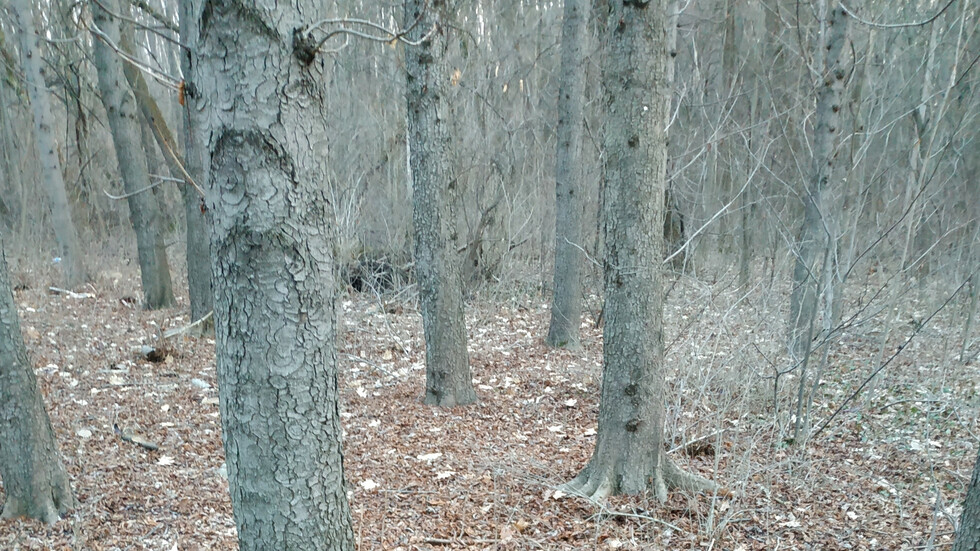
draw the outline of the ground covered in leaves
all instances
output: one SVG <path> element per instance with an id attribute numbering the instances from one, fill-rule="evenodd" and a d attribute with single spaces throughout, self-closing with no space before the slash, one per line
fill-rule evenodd
<path id="1" fill-rule="evenodd" d="M 581 352 L 555 351 L 542 344 L 548 321 L 547 298 L 528 292 L 505 299 L 489 294 L 473 298 L 468 310 L 471 361 L 480 404 L 445 411 L 420 404 L 424 380 L 421 322 L 409 291 L 388 299 L 369 293 L 346 293 L 340 300 L 339 358 L 347 480 L 358 549 L 920 549 L 949 546 L 977 449 L 977 366 L 958 362 L 966 300 L 960 296 L 929 320 L 952 289 L 912 290 L 898 301 L 890 324 L 866 311 L 835 336 L 811 406 L 810 425 L 816 429 L 883 362 L 903 347 L 875 384 L 841 411 L 818 436 L 803 444 L 790 445 L 799 369 L 774 377 L 790 367 L 782 351 L 785 290 L 761 285 L 743 294 L 728 279 L 710 283 L 684 278 L 672 282 L 667 302 L 668 384 L 667 430 L 672 456 L 681 466 L 720 482 L 732 496 L 672 494 L 665 505 L 646 497 L 617 497 L 598 504 L 557 491 L 586 463 L 594 446 L 601 367 L 601 330 L 596 328 L 597 300 L 592 298 Z M 51 527 L 25 520 L 0 522 L 0 549 L 235 549 L 236 539 L 223 465 L 212 338 L 162 337 L 168 330 L 187 324 L 184 304 L 167 312 L 141 312 L 136 274 L 108 271 L 77 295 L 49 291 L 49 275 L 21 267 L 12 274 L 24 333 L 79 502 L 76 512 Z M 139 434 L 160 447 L 154 452 L 122 438 L 114 427 Z M 153 346 L 164 353 L 150 362 L 140 350 Z M 849 306 L 859 313 L 861 294 Z"/>

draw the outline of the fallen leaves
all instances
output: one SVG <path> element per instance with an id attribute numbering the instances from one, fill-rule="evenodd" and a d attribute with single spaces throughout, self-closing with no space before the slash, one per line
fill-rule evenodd
<path id="1" fill-rule="evenodd" d="M 882 386 L 887 405 L 844 415 L 836 432 L 801 449 L 784 447 L 769 405 L 772 391 L 763 362 L 745 362 L 746 350 L 768 346 L 764 325 L 772 314 L 728 309 L 739 299 L 680 285 L 673 292 L 668 317 L 668 365 L 667 445 L 682 468 L 716 479 L 734 492 L 694 496 L 674 491 L 663 507 L 647 496 L 610 498 L 597 504 L 558 490 L 587 463 L 595 444 L 601 359 L 600 331 L 591 324 L 584 326 L 581 353 L 544 347 L 547 306 L 469 304 L 470 356 L 481 403 L 467 408 L 437 409 L 420 403 L 424 380 L 424 345 L 418 313 L 406 308 L 370 308 L 374 301 L 356 295 L 342 302 L 340 385 L 346 473 L 359 549 L 728 549 L 758 551 L 779 548 L 909 549 L 926 544 L 934 524 L 947 532 L 975 454 L 976 404 L 969 401 L 978 389 L 949 375 L 951 393 L 937 395 L 929 384 L 944 378 L 911 362 L 903 385 Z M 212 340 L 180 335 L 163 362 L 144 361 L 133 352 L 168 328 L 186 326 L 177 309 L 161 315 L 123 306 L 112 292 L 97 292 L 94 298 L 76 302 L 37 291 L 20 292 L 26 338 L 38 340 L 34 361 L 80 504 L 77 514 L 50 529 L 24 522 L 0 522 L 0 548 L 15 548 L 26 540 L 46 549 L 236 549 L 223 455 Z M 846 334 L 847 355 L 830 355 L 831 365 L 853 364 L 874 353 L 878 339 Z M 829 367 L 814 403 L 821 412 L 833 407 L 847 380 L 832 376 Z M 674 324 L 698 300 L 707 305 L 701 317 Z M 918 359 L 942 347 L 922 345 Z M 152 454 L 135 437 L 161 448 Z M 121 435 L 112 434 L 117 416 Z M 717 529 L 707 533 L 709 517 Z"/>

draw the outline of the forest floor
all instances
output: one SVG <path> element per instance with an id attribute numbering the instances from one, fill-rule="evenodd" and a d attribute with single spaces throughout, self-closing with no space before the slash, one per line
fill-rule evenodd
<path id="1" fill-rule="evenodd" d="M 340 299 L 339 354 L 346 475 L 358 549 L 697 549 L 742 550 L 809 549 L 948 549 L 978 444 L 977 366 L 958 363 L 964 300 L 959 296 L 923 327 L 922 323 L 950 291 L 903 296 L 881 358 L 878 351 L 886 328 L 873 319 L 855 323 L 836 336 L 810 411 L 815 428 L 917 329 L 917 334 L 884 370 L 876 386 L 847 405 L 822 433 L 802 445 L 789 445 L 799 370 L 780 376 L 780 389 L 774 394 L 774 372 L 789 367 L 781 348 L 786 294 L 761 286 L 742 296 L 730 280 L 708 283 L 686 279 L 672 284 L 666 308 L 667 376 L 667 438 L 674 461 L 727 487 L 732 497 L 674 492 L 663 506 L 649 497 L 616 497 L 597 504 L 556 490 L 586 464 L 594 446 L 601 370 L 601 330 L 594 327 L 595 303 L 583 325 L 583 351 L 553 351 L 542 343 L 548 320 L 547 299 L 529 292 L 517 298 L 477 297 L 468 307 L 471 365 L 481 403 L 465 408 L 439 409 L 423 405 L 424 363 L 420 317 L 410 301 L 385 303 L 372 294 L 347 294 Z M 26 519 L 0 522 L 0 549 L 183 550 L 235 549 L 237 540 L 223 467 L 213 339 L 176 338 L 161 347 L 161 332 L 187 324 L 184 306 L 161 312 L 141 311 L 136 274 L 104 273 L 80 296 L 49 292 L 50 274 L 20 267 L 13 274 L 23 331 L 80 504 L 72 515 L 50 527 Z M 118 437 L 112 426 L 138 430 L 160 447 L 153 452 Z M 165 349 L 155 364 L 139 354 L 142 344 Z"/>

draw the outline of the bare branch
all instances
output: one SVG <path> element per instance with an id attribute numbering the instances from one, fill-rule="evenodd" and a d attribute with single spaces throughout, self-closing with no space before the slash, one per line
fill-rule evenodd
<path id="1" fill-rule="evenodd" d="M 853 18 L 858 22 L 866 26 L 885 29 L 897 29 L 924 26 L 930 24 L 943 14 L 956 0 L 949 0 L 937 13 L 925 20 L 916 22 L 906 23 L 879 23 L 863 19 L 857 15 L 855 11 L 848 7 L 844 2 L 840 2 L 841 7 L 847 15 Z"/>

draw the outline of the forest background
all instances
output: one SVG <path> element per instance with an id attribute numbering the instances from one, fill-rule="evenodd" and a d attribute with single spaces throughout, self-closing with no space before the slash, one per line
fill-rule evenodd
<path id="1" fill-rule="evenodd" d="M 576 501 L 558 489 L 586 463 L 594 441 L 602 360 L 604 234 L 600 214 L 605 153 L 602 47 L 608 6 L 592 5 L 582 40 L 582 142 L 578 157 L 581 236 L 570 241 L 582 267 L 580 345 L 567 350 L 546 346 L 561 230 L 556 224 L 555 168 L 560 151 L 562 4 L 470 2 L 453 4 L 453 32 L 445 50 L 447 126 L 459 195 L 451 209 L 457 229 L 450 243 L 466 293 L 470 364 L 480 404 L 456 411 L 422 406 L 424 354 L 414 251 L 413 190 L 406 145 L 406 43 L 340 33 L 318 57 L 324 76 L 322 123 L 328 132 L 322 187 L 335 225 L 340 297 L 338 340 L 347 474 L 357 541 L 362 548 L 692 546 L 714 543 L 720 547 L 928 548 L 951 544 L 976 452 L 976 319 L 980 197 L 977 145 L 978 12 L 976 3 L 716 1 L 667 3 L 671 79 L 665 216 L 666 447 L 690 469 L 723 484 L 735 497 L 672 495 L 665 509 L 637 497 Z M 0 11 L 0 219 L 22 330 L 79 500 L 78 512 L 50 528 L 28 523 L 0 525 L 0 537 L 12 547 L 153 548 L 233 546 L 236 536 L 222 466 L 213 339 L 186 333 L 164 337 L 208 313 L 211 304 L 193 289 L 194 273 L 210 272 L 200 192 L 190 185 L 192 135 L 183 131 L 195 91 L 186 89 L 179 4 L 174 1 L 41 3 L 19 0 Z M 396 30 L 405 26 L 402 4 L 334 6 L 338 29 L 356 17 Z M 131 93 L 130 119 L 139 121 L 125 151 L 114 126 L 122 89 Z M 140 427 L 161 449 L 151 452 L 119 437 L 114 428 Z M 847 17 L 846 33 L 836 37 L 827 22 L 832 11 Z M 99 73 L 115 62 L 126 76 L 112 83 Z M 837 103 L 821 103 L 825 89 L 835 88 Z M 20 38 L 32 26 L 40 34 L 36 43 Z M 487 448 L 480 434 L 502 435 Z M 152 362 L 142 347 L 163 351 Z M 114 20 L 121 34 L 105 38 Z M 31 59 L 44 84 L 32 80 Z"/>

